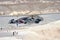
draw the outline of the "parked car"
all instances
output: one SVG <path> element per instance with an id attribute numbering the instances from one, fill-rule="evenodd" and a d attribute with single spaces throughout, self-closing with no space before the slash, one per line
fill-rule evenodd
<path id="1" fill-rule="evenodd" d="M 8 22 L 11 24 L 15 24 L 15 23 L 19 24 L 23 24 L 32 23 L 38 23 L 43 20 L 43 18 L 39 16 L 28 16 L 26 17 L 22 17 L 16 20 L 12 19 Z"/>

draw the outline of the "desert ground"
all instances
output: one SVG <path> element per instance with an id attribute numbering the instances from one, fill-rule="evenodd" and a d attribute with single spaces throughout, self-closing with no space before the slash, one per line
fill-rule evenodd
<path id="1" fill-rule="evenodd" d="M 0 40 L 60 40 L 60 20 L 56 21 L 43 25 L 39 25 L 41 26 L 38 25 L 35 25 L 34 29 L 33 27 L 28 28 L 30 29 L 22 30 L 16 30 L 18 33 L 17 35 L 13 36 L 11 36 L 12 34 L 11 35 L 10 33 L 10 37 L 1 37 Z M 10 32 L 13 31 L 15 30 L 11 30 Z M 9 35 L 8 34 L 8 36 L 9 36 Z"/>

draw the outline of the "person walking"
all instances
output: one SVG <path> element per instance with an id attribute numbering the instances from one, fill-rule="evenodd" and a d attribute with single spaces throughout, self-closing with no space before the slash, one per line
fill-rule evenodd
<path id="1" fill-rule="evenodd" d="M 13 37 L 15 34 L 15 32 L 13 32 Z"/>

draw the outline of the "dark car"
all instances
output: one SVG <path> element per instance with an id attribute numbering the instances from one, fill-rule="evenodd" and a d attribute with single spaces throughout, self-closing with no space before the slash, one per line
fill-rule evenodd
<path id="1" fill-rule="evenodd" d="M 14 24 L 15 22 L 14 18 L 13 20 L 12 18 L 9 22 L 10 24 Z"/>

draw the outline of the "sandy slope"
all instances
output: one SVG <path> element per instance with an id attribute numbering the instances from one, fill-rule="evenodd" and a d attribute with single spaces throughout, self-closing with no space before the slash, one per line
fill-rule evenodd
<path id="1" fill-rule="evenodd" d="M 20 31 L 21 30 L 17 31 L 19 30 L 15 30 L 18 32 L 18 35 L 13 37 L 14 36 L 10 37 L 4 37 L 0 38 L 0 40 L 22 40 L 23 39 L 24 40 L 60 40 L 60 20 L 58 21 L 53 22 L 43 25 L 38 25 L 40 24 L 34 25 L 36 27 L 33 27 L 33 26 L 28 29 Z M 14 31 L 13 29 L 12 31 Z M 22 39 L 20 38 L 22 37 Z"/>
<path id="2" fill-rule="evenodd" d="M 27 40 L 60 40 L 60 19 L 59 21 L 53 22 L 45 25 L 39 26 L 32 28 L 29 29 L 27 34 L 23 36 L 25 37 L 22 39 Z"/>

